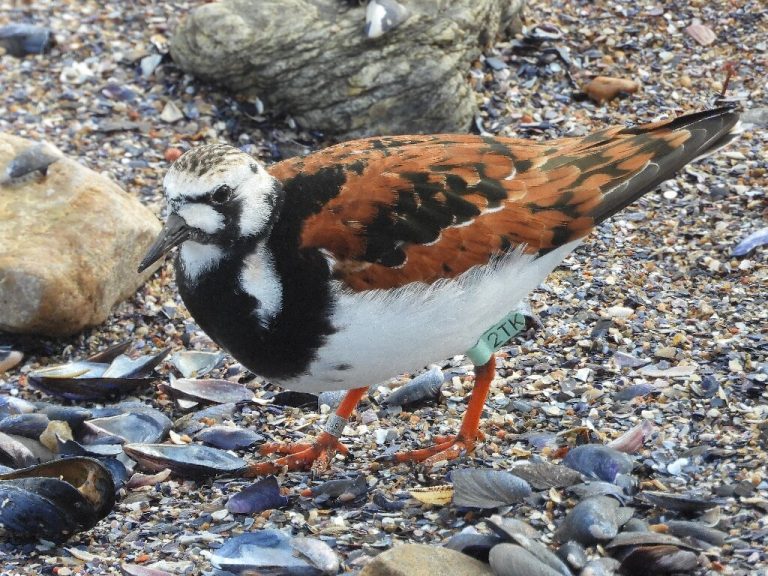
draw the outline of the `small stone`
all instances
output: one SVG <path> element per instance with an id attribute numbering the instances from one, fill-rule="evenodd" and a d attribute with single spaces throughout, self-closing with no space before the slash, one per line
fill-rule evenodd
<path id="1" fill-rule="evenodd" d="M 178 148 L 174 147 L 170 147 L 165 150 L 164 155 L 164 159 L 168 162 L 174 162 L 184 153 Z"/>
<path id="2" fill-rule="evenodd" d="M 663 51 L 659 52 L 658 56 L 662 63 L 669 63 L 675 57 L 674 53 L 667 51 Z"/>
<path id="3" fill-rule="evenodd" d="M 494 576 L 489 566 L 465 554 L 443 547 L 418 544 L 402 544 L 378 555 L 360 571 L 360 576 L 433 576 L 437 574 L 444 574 L 449 566 L 451 576 Z"/>
<path id="4" fill-rule="evenodd" d="M 628 79 L 600 76 L 595 78 L 584 87 L 584 92 L 593 100 L 598 103 L 602 103 L 612 100 L 622 93 L 626 93 L 630 94 L 639 91 L 640 85 L 636 82 Z"/>
<path id="5" fill-rule="evenodd" d="M 183 113 L 172 101 L 168 101 L 165 105 L 160 115 L 161 120 L 167 123 L 174 123 L 180 120 L 184 117 Z"/>
<path id="6" fill-rule="evenodd" d="M 675 347 L 671 346 L 663 346 L 665 347 L 660 347 L 655 350 L 654 355 L 658 358 L 671 359 L 675 359 L 677 355 L 678 351 Z"/>
<path id="7" fill-rule="evenodd" d="M 701 45 L 703 46 L 707 46 L 713 43 L 716 39 L 715 33 L 707 26 L 697 22 L 694 23 L 685 28 L 685 32 Z"/>
<path id="8" fill-rule="evenodd" d="M 13 350 L 6 350 L 0 349 L 0 374 L 7 371 L 11 369 L 20 363 L 23 358 L 23 354 L 21 352 Z"/>

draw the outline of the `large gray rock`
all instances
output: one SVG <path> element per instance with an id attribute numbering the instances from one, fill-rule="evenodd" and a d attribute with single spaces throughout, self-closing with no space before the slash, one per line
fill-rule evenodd
<path id="1" fill-rule="evenodd" d="M 66 157 L 61 157 L 48 166 L 46 174 L 32 173 L 19 180 L 0 182 L 0 330 L 19 333 L 34 333 L 53 336 L 68 335 L 104 321 L 114 304 L 131 295 L 151 272 L 140 275 L 135 271 L 142 256 L 160 229 L 160 223 L 151 212 L 112 181 Z M 0 170 L 6 175 L 10 161 L 35 144 L 27 140 L 0 133 Z M 54 149 L 54 158 L 61 153 Z"/>
<path id="2" fill-rule="evenodd" d="M 489 566 L 467 555 L 444 547 L 419 544 L 404 544 L 395 547 L 377 556 L 360 571 L 360 576 L 494 576 Z"/>
<path id="3" fill-rule="evenodd" d="M 291 114 L 302 126 L 349 138 L 380 134 L 451 132 L 467 130 L 476 110 L 476 102 L 467 77 L 471 63 L 495 36 L 515 23 L 525 0 L 400 0 L 410 13 L 405 23 L 375 40 L 364 35 L 365 7 L 337 0 L 224 0 L 196 7 L 180 25 L 171 42 L 172 58 L 188 73 L 248 95 L 257 95 L 274 109 Z"/>

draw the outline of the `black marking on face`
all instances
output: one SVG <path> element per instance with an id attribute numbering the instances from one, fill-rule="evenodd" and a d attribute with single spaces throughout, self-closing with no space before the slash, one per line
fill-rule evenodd
<path id="1" fill-rule="evenodd" d="M 339 371 L 347 371 L 351 369 L 353 365 L 346 363 L 341 363 L 334 366 L 334 370 Z"/>

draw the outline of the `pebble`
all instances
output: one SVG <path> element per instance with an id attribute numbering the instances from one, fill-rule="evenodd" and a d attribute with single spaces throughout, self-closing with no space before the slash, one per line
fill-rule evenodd
<path id="1" fill-rule="evenodd" d="M 178 106 L 171 101 L 167 101 L 161 113 L 160 118 L 163 121 L 167 123 L 174 123 L 184 118 L 182 111 L 178 107 Z"/>

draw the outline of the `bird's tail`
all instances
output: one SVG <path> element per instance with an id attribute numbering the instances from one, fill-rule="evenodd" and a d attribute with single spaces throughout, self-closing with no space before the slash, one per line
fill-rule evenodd
<path id="1" fill-rule="evenodd" d="M 630 204 L 671 177 L 686 164 L 710 154 L 729 143 L 741 133 L 738 111 L 731 107 L 722 107 L 715 109 L 684 115 L 674 119 L 623 129 L 613 135 L 618 140 L 626 140 L 626 144 L 631 146 L 638 158 L 648 157 L 647 163 L 636 173 L 613 188 L 605 191 L 600 201 L 589 215 L 598 223 Z"/>

